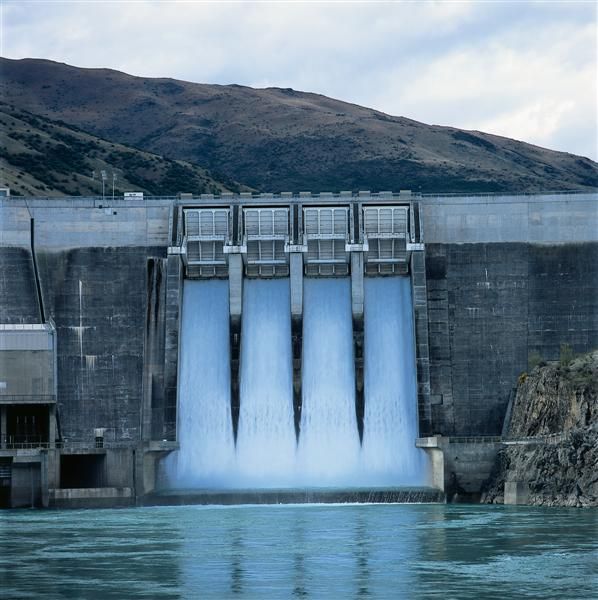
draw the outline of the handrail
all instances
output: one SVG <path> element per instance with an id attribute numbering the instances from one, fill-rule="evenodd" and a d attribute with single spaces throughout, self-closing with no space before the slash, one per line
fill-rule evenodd
<path id="1" fill-rule="evenodd" d="M 494 436 L 490 435 L 472 436 L 425 436 L 417 439 L 429 441 L 438 437 L 446 439 L 450 443 L 461 443 L 476 444 L 493 443 L 510 444 L 514 445 L 519 444 L 542 444 L 540 443 L 552 444 L 559 443 L 567 438 L 568 434 L 567 432 L 559 433 L 534 436 Z"/>
<path id="2" fill-rule="evenodd" d="M 450 443 L 500 443 L 502 440 L 501 436 L 452 436 L 448 439 Z"/>
<path id="3" fill-rule="evenodd" d="M 188 198 L 182 198 L 177 195 L 153 196 L 145 194 L 143 199 L 139 198 L 125 198 L 121 195 L 113 198 L 109 196 L 10 196 L 0 197 L 1 202 L 41 200 L 52 201 L 84 200 L 104 203 L 135 202 L 142 204 L 148 201 L 175 201 L 179 204 L 185 204 L 198 201 L 209 203 L 214 201 L 225 202 L 243 202 L 262 201 L 266 202 L 281 201 L 288 203 L 297 202 L 308 203 L 313 200 L 324 202 L 343 200 L 350 201 L 368 198 L 375 198 L 386 201 L 393 200 L 407 201 L 411 198 L 424 198 L 445 197 L 450 198 L 461 197 L 465 198 L 480 197 L 527 196 L 531 197 L 547 195 L 581 195 L 596 194 L 598 190 L 577 190 L 519 191 L 515 190 L 498 192 L 427 192 L 412 191 L 408 193 L 371 192 L 366 195 L 359 195 L 359 192 L 350 194 L 321 192 L 303 196 L 293 193 L 289 197 L 283 193 L 271 194 L 255 193 L 244 197 L 238 194 L 224 195 L 199 194 Z"/>
<path id="4" fill-rule="evenodd" d="M 68 450 L 73 449 L 93 450 L 104 449 L 133 448 L 137 445 L 137 442 L 125 442 L 121 441 L 105 442 L 101 444 L 94 441 L 78 441 L 74 442 L 68 441 L 63 442 L 57 440 L 53 447 L 57 449 L 64 449 Z M 47 440 L 41 441 L 16 441 L 9 439 L 1 443 L 1 450 L 40 450 L 52 448 L 52 444 Z"/>
<path id="5" fill-rule="evenodd" d="M 29 403 L 47 403 L 51 404 L 56 403 L 56 395 L 52 394 L 43 394 L 21 395 L 10 395 L 0 394 L 0 404 L 5 403 L 20 403 L 24 404 Z"/>

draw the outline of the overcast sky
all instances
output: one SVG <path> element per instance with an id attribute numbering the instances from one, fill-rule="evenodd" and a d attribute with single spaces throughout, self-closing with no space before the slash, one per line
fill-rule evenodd
<path id="1" fill-rule="evenodd" d="M 140 76 L 164 76 L 206 83 L 234 83 L 258 87 L 277 86 L 315 92 L 429 123 L 486 131 L 598 159 L 597 88 L 597 7 L 595 2 L 484 2 L 285 2 L 83 1 L 65 2 L 17 0 L 2 0 L 2 55 L 9 58 L 39 57 L 83 67 L 109 67 Z"/>

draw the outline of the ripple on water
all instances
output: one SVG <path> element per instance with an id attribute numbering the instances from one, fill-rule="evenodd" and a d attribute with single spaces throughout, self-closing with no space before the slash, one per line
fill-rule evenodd
<path id="1" fill-rule="evenodd" d="M 597 587 L 594 568 L 598 546 L 595 537 L 597 511 L 433 505 L 287 505 L 279 506 L 203 507 L 171 507 L 92 511 L 6 511 L 0 515 L 0 572 L 11 575 L 2 579 L 4 597 L 11 598 L 246 598 L 285 598 L 297 595 L 321 598 L 370 597 L 381 598 L 503 598 L 512 596 L 534 598 L 590 598 Z"/>

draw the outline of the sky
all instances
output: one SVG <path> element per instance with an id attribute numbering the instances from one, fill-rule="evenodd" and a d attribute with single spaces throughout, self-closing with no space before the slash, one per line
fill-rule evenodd
<path id="1" fill-rule="evenodd" d="M 108 67 L 139 76 L 168 77 L 203 83 L 238 84 L 256 87 L 286 87 L 318 93 L 428 123 L 490 132 L 598 160 L 598 9 L 595 1 L 443 1 L 391 2 L 365 1 L 209 2 L 168 0 L 110 1 L 1 0 L 1 55 L 8 58 L 45 58 L 83 67 Z"/>

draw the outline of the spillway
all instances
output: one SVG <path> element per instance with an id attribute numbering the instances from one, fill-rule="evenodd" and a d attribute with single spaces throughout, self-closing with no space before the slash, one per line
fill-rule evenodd
<path id="1" fill-rule="evenodd" d="M 293 361 L 291 340 L 290 288 L 288 279 L 248 279 L 244 281 L 240 361 L 240 403 L 236 442 L 234 438 L 231 405 L 230 322 L 228 282 L 221 280 L 185 281 L 183 303 L 178 430 L 180 450 L 169 457 L 166 463 L 171 487 L 234 488 L 342 487 L 423 485 L 424 457 L 413 445 L 417 434 L 417 400 L 411 289 L 409 277 L 377 277 L 365 279 L 365 342 L 364 346 L 365 396 L 363 440 L 360 444 L 356 409 L 351 282 L 348 278 L 305 278 L 304 287 L 302 379 L 302 398 L 298 441 L 295 429 L 293 398 Z"/>
<path id="2" fill-rule="evenodd" d="M 390 277 L 386 278 L 365 278 L 365 348 L 364 352 L 365 370 L 365 406 L 362 456 L 365 481 L 373 485 L 414 485 L 424 483 L 424 458 L 422 450 L 415 448 L 414 441 L 418 434 L 415 344 L 412 315 L 411 281 L 406 277 Z"/>
<path id="3" fill-rule="evenodd" d="M 350 280 L 346 278 L 332 279 L 314 279 L 304 281 L 303 374 L 302 382 L 303 402 L 298 457 L 299 479 L 302 483 L 312 485 L 357 485 L 359 481 L 359 461 L 360 447 L 355 408 L 355 380 L 353 352 Z"/>
<path id="4" fill-rule="evenodd" d="M 241 369 L 240 407 L 237 443 L 238 485 L 272 487 L 292 484 L 294 478 L 296 442 L 294 424 L 292 381 L 291 330 L 289 280 L 285 278 L 269 280 L 246 280 L 244 287 L 241 356 Z"/>
<path id="5" fill-rule="evenodd" d="M 178 431 L 180 450 L 169 457 L 166 465 L 169 482 L 175 487 L 220 487 L 228 484 L 234 467 L 235 453 L 231 414 L 230 391 L 229 313 L 228 294 L 228 282 L 219 280 L 186 281 L 183 289 L 182 329 L 183 333 L 181 344 Z"/>

